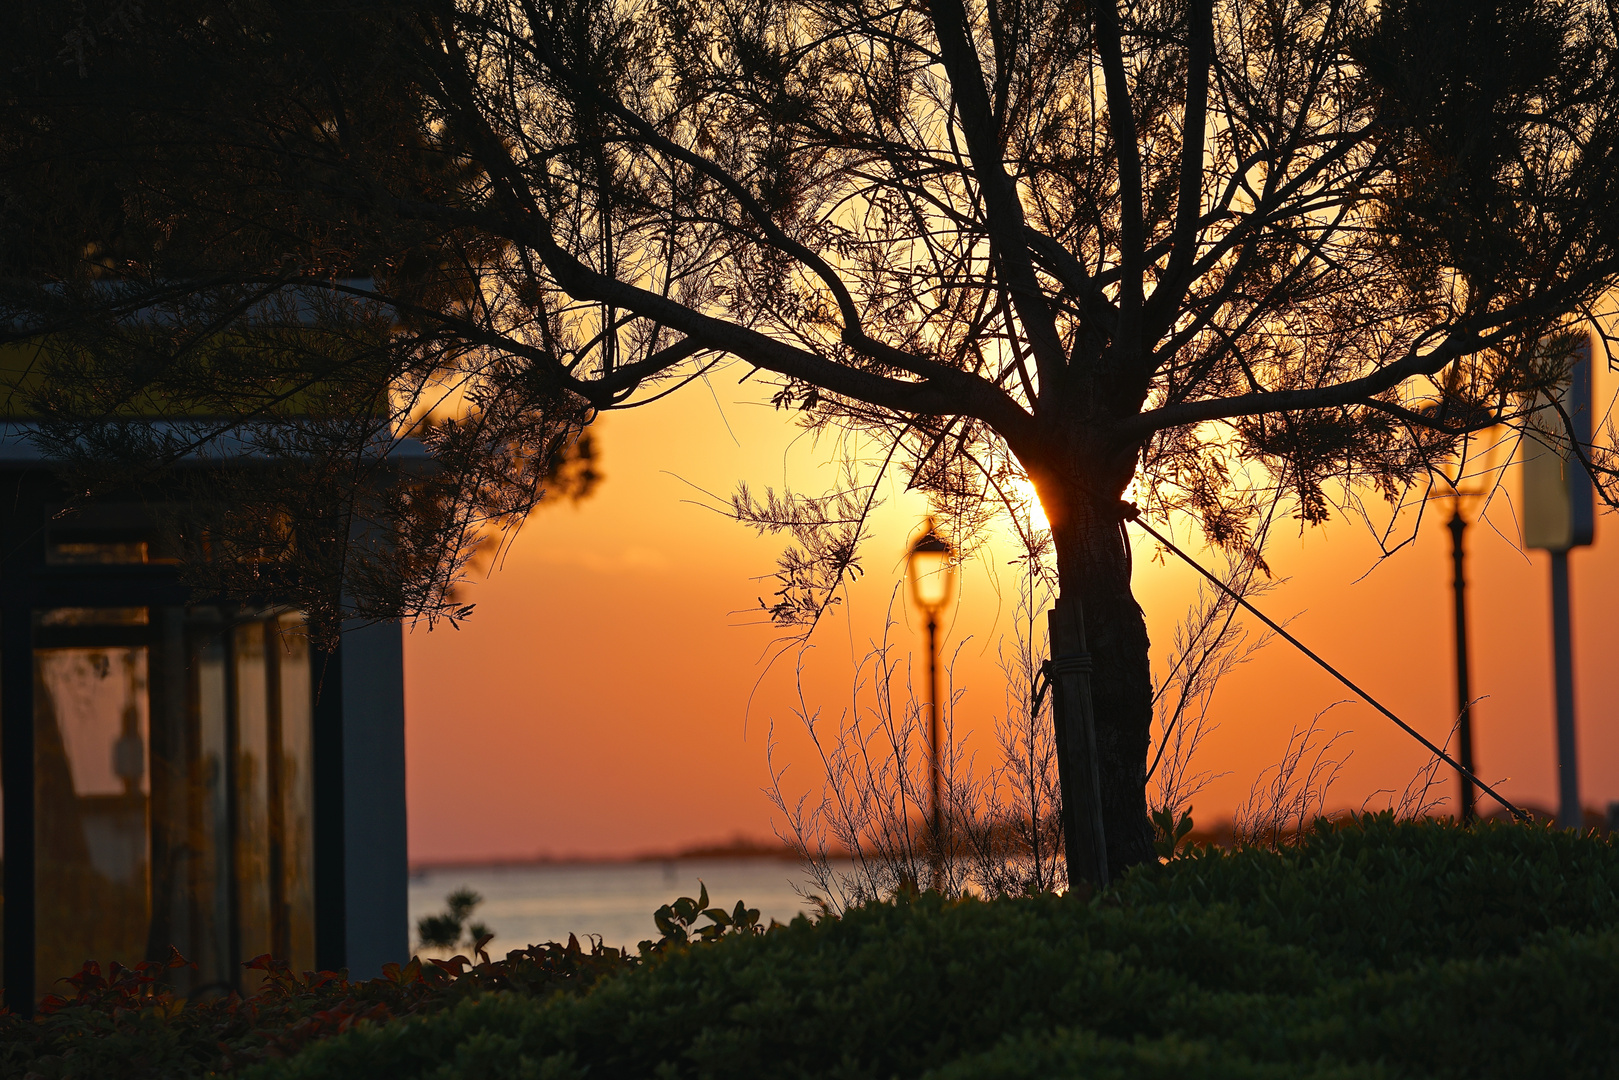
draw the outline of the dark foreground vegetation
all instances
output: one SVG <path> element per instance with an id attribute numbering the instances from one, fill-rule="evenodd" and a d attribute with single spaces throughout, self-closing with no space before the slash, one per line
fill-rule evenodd
<path id="1" fill-rule="evenodd" d="M 391 999 L 371 985 L 318 1039 L 262 1032 L 253 1055 L 255 1078 L 323 1078 L 818 1077 L 1612 1077 L 1619 1073 L 1619 852 L 1607 841 L 1534 827 L 1395 822 L 1386 815 L 1321 826 L 1283 850 L 1195 851 L 1160 867 L 1142 867 L 1101 896 L 952 902 L 927 894 L 753 934 L 750 927 L 710 927 L 710 942 L 683 943 L 695 905 L 664 919 L 671 936 L 639 957 L 574 954 L 574 970 L 523 981 L 499 976 L 499 962 Z M 8 1020 L 8 1070 L 44 1076 L 196 1075 L 231 1064 L 177 1035 L 199 1009 L 132 1005 L 119 1017 L 90 1004 L 63 1007 L 40 1021 Z"/>

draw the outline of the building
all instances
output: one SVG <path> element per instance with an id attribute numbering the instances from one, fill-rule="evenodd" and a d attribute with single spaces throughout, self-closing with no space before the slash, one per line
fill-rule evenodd
<path id="1" fill-rule="evenodd" d="M 161 491 L 75 502 L 29 437 L 30 421 L 0 392 L 0 805 L 3 810 L 3 978 L 7 1004 L 21 1012 L 88 959 L 124 962 L 167 957 L 171 944 L 199 967 L 175 972 L 180 993 L 253 989 L 255 975 L 241 964 L 265 952 L 303 969 L 341 969 L 364 978 L 408 954 L 401 629 L 396 624 L 348 625 L 331 650 L 312 647 L 297 609 L 271 603 L 254 609 L 200 601 L 180 582 L 175 554 L 166 547 Z M 187 468 L 252 469 L 252 460 L 217 457 Z M 16 346 L 0 370 L 24 363 Z"/>

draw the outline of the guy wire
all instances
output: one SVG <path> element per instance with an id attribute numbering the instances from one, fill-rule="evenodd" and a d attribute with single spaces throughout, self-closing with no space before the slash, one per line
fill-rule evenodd
<path id="1" fill-rule="evenodd" d="M 1287 641 L 1437 756 L 1485 792 L 1520 821 L 1529 821 L 1529 815 L 1509 801 L 1378 701 L 1208 570 L 1142 519 L 1138 506 L 1124 501 L 1121 506 L 1124 520 L 1133 522 L 1264 623 L 1274 632 Z"/>

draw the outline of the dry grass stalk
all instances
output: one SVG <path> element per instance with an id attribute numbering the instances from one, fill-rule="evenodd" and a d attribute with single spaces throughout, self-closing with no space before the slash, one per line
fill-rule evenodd
<path id="1" fill-rule="evenodd" d="M 1217 683 L 1237 667 L 1246 662 L 1274 636 L 1267 632 L 1251 638 L 1239 617 L 1239 606 L 1229 594 L 1203 582 L 1194 604 L 1176 630 L 1168 659 L 1169 670 L 1154 692 L 1155 740 L 1147 779 L 1154 785 L 1150 803 L 1155 810 L 1169 810 L 1174 818 L 1187 811 L 1195 794 L 1223 774 L 1194 770 L 1191 763 L 1200 744 L 1219 727 L 1208 718 Z M 1256 550 L 1226 553 L 1226 566 L 1222 578 L 1230 589 L 1247 598 L 1263 595 L 1282 582 L 1270 578 Z"/>
<path id="2" fill-rule="evenodd" d="M 1321 721 L 1340 701 L 1317 713 L 1306 728 L 1294 727 L 1280 762 L 1261 772 L 1243 805 L 1235 812 L 1233 824 L 1235 840 L 1238 844 L 1275 848 L 1295 838 L 1325 813 L 1326 795 L 1352 752 L 1336 758 L 1327 756 L 1348 731 L 1342 729 L 1325 739 Z"/>
<path id="3" fill-rule="evenodd" d="M 834 911 L 908 890 L 935 888 L 947 895 L 1009 895 L 1063 887 L 1060 836 L 1056 813 L 1056 764 L 1047 718 L 1028 718 L 1027 691 L 1010 692 L 1008 713 L 996 724 L 1002 762 L 983 771 L 965 744 L 969 733 L 958 729 L 953 663 L 945 665 L 945 690 L 941 695 L 941 806 L 937 830 L 929 813 L 931 794 L 926 702 L 915 693 L 909 663 L 899 659 L 890 616 L 883 636 L 858 667 L 852 704 L 831 724 L 806 702 L 801 683 L 796 715 L 811 737 L 823 775 L 820 793 L 789 802 L 781 783 L 784 772 L 772 766 L 772 784 L 767 792 L 784 818 L 782 836 L 804 857 L 817 901 Z"/>

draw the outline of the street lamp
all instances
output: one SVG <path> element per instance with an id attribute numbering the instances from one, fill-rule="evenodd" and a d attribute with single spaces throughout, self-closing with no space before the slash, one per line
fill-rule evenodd
<path id="1" fill-rule="evenodd" d="M 1435 497 L 1451 501 L 1452 513 L 1447 525 L 1451 538 L 1451 547 L 1456 697 L 1458 712 L 1457 726 L 1460 799 L 1459 818 L 1463 823 L 1474 821 L 1476 814 L 1475 776 L 1470 675 L 1465 534 L 1469 524 L 1468 515 L 1471 509 L 1477 517 L 1499 478 L 1501 451 L 1511 449 L 1496 428 L 1478 432 L 1477 438 L 1485 443 L 1481 468 L 1475 468 L 1470 476 L 1466 471 L 1469 458 L 1465 451 L 1455 464 L 1456 479 L 1445 478 L 1447 490 Z"/>
<path id="2" fill-rule="evenodd" d="M 1458 755 L 1462 770 L 1459 775 L 1460 793 L 1459 819 L 1464 824 L 1472 822 L 1476 816 L 1474 783 L 1471 778 L 1475 768 L 1473 753 L 1468 625 L 1466 595 L 1466 559 L 1464 539 L 1467 524 L 1459 491 L 1448 526 L 1452 539 L 1453 595 L 1456 695 L 1458 703 Z"/>
<path id="3" fill-rule="evenodd" d="M 1484 493 L 1471 485 L 1463 488 L 1463 472 L 1467 460 L 1465 454 L 1456 464 L 1457 476 L 1454 481 L 1447 480 L 1448 493 L 1439 496 L 1452 501 L 1452 514 L 1448 523 L 1451 541 L 1455 677 L 1458 714 L 1457 724 L 1460 798 L 1459 803 L 1459 820 L 1465 824 L 1474 820 L 1476 814 L 1474 785 L 1471 778 L 1474 768 L 1472 729 L 1472 697 L 1470 685 L 1470 657 L 1466 592 L 1466 559 L 1465 534 L 1468 524 L 1466 513 L 1468 503 L 1478 501 Z M 1487 450 L 1487 460 L 1492 462 L 1499 440 Z M 1482 474 L 1487 478 L 1492 475 L 1492 465 L 1487 465 Z"/>
<path id="4" fill-rule="evenodd" d="M 931 776 L 931 796 L 930 819 L 935 844 L 940 843 L 942 836 L 938 650 L 937 633 L 939 613 L 951 599 L 954 591 L 956 570 L 953 550 L 949 543 L 938 535 L 936 524 L 931 516 L 926 519 L 922 533 L 911 544 L 907 561 L 907 572 L 912 600 L 927 618 L 929 669 L 929 745 Z"/>

